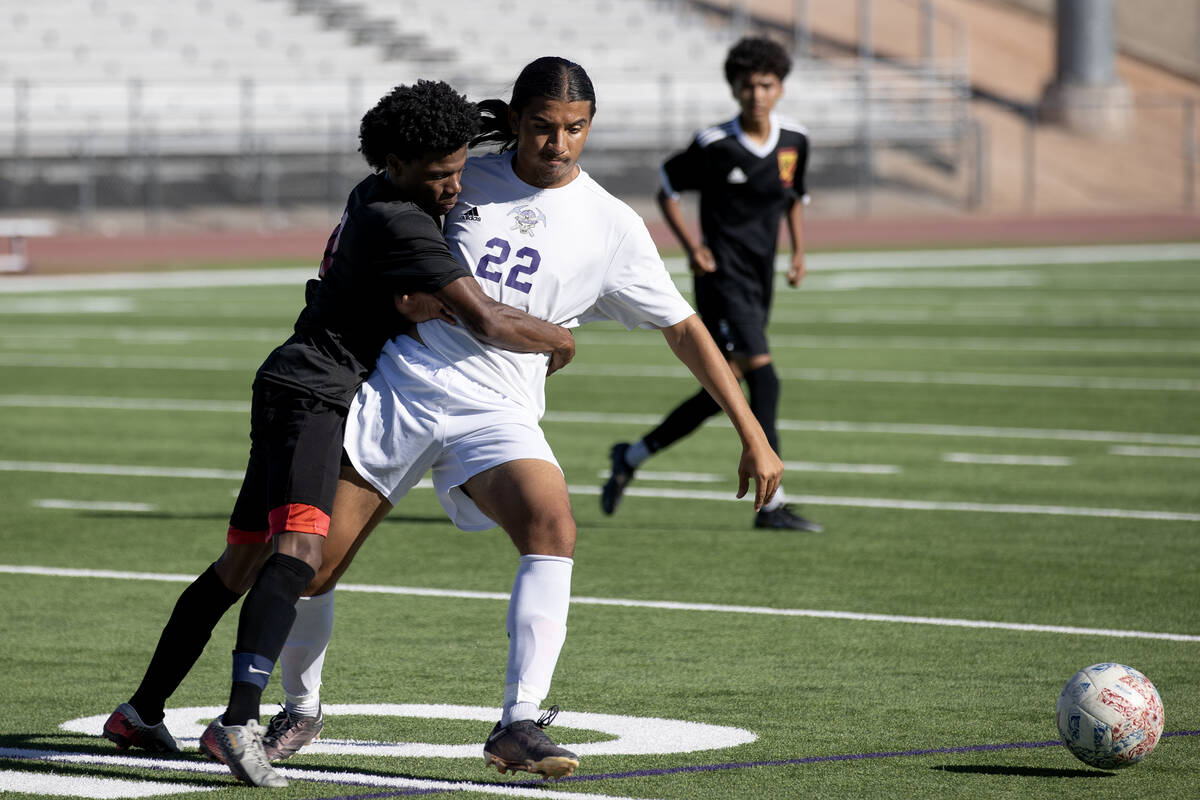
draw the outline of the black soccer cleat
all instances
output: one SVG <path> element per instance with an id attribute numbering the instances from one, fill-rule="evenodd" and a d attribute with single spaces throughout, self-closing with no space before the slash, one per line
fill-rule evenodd
<path id="1" fill-rule="evenodd" d="M 485 766 L 494 765 L 501 774 L 519 770 L 542 775 L 547 778 L 562 778 L 570 775 L 579 765 L 578 756 L 556 745 L 542 730 L 549 725 L 558 714 L 558 706 L 552 706 L 535 722 L 531 720 L 516 721 L 503 728 L 498 721 L 484 745 Z"/>
<path id="2" fill-rule="evenodd" d="M 762 529 L 781 529 L 798 530 L 816 533 L 824 532 L 823 526 L 796 513 L 789 504 L 783 504 L 771 510 L 763 509 L 757 512 L 754 521 L 754 527 Z"/>
<path id="3" fill-rule="evenodd" d="M 284 708 L 271 719 L 262 738 L 265 752 L 269 761 L 278 761 L 288 759 L 302 748 L 318 738 L 324 724 L 322 709 L 318 708 L 316 716 L 309 716 L 290 711 Z"/>
<path id="4" fill-rule="evenodd" d="M 162 721 L 153 725 L 146 724 L 130 703 L 122 703 L 114 710 L 105 723 L 102 732 L 103 736 L 116 744 L 119 750 L 137 748 L 153 752 L 179 753 L 180 748 Z"/>
<path id="5" fill-rule="evenodd" d="M 601 510 L 608 515 L 613 514 L 619 504 L 625 489 L 634 476 L 634 468 L 629 466 L 625 459 L 625 455 L 630 447 L 629 443 L 622 442 L 614 445 L 611 450 L 611 474 L 608 480 L 603 486 L 601 496 Z"/>

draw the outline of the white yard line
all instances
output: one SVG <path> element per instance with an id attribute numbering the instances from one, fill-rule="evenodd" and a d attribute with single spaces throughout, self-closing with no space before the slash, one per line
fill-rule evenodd
<path id="1" fill-rule="evenodd" d="M 755 606 L 572 596 L 571 604 L 680 611 L 790 617 L 799 617 L 902 624 L 912 624 L 979 629 L 995 629 L 1030 632 L 1162 640 L 1184 642 L 1200 642 L 1198 635 L 1008 622 L 823 610 L 778 608 Z M 196 576 L 33 566 L 0 565 L 0 574 L 32 575 L 50 577 L 187 582 L 194 580 Z M 510 599 L 509 593 L 345 583 L 338 583 L 338 592 L 350 592 L 506 602 Z"/>
<path id="2" fill-rule="evenodd" d="M 841 349 L 890 350 L 932 350 L 1000 352 L 1072 352 L 1137 354 L 1144 353 L 1167 354 L 1171 353 L 1190 354 L 1200 353 L 1200 340 L 1126 339 L 1086 339 L 1078 337 L 1044 338 L 1000 337 L 869 336 L 770 335 L 771 349 L 800 349 L 823 350 Z M 630 346 L 660 348 L 664 345 L 661 336 L 648 332 L 638 335 L 622 332 L 581 333 L 575 337 L 582 346 Z"/>
<path id="3" fill-rule="evenodd" d="M 807 495 L 788 496 L 797 503 L 862 508 L 880 508 L 900 510 L 1022 514 L 1152 520 L 1157 521 L 1200 521 L 1200 513 L 1152 510 L 1082 507 L 1030 504 L 1002 504 L 914 500 L 901 498 L 848 497 Z M 177 467 L 153 467 L 130 465 L 93 464 L 0 460 L 0 471 L 106 475 L 110 476 L 240 480 L 244 474 L 240 471 Z M 745 503 L 730 491 L 679 490 L 663 488 L 628 487 L 625 495 L 662 499 L 674 499 Z M 601 489 L 593 485 L 568 485 L 569 492 L 578 495 L 598 495 Z M 422 489 L 432 488 L 431 480 L 426 479 L 419 482 L 415 488 Z"/>
<path id="4" fill-rule="evenodd" d="M 882 498 L 809 495 L 793 495 L 789 493 L 788 499 L 798 504 L 900 510 L 1046 515 L 1192 522 L 1200 522 L 1200 513 L 1151 510 L 1084 507 L 1031 504 L 1007 504 L 914 500 L 899 498 Z M 652 489 L 631 486 L 625 489 L 624 495 L 664 499 L 747 502 L 735 498 L 732 492 L 724 492 L 660 488 Z M 600 495 L 600 487 L 571 485 L 567 487 L 572 494 Z"/>
<path id="5" fill-rule="evenodd" d="M 364 772 L 342 771 L 295 767 L 275 767 L 279 773 L 290 780 L 394 789 L 410 789 L 429 793 L 444 792 L 466 792 L 507 797 L 545 798 L 549 800 L 638 800 L 634 798 L 553 789 L 543 786 L 528 787 L 481 782 L 457 782 L 409 778 Z M 239 786 L 226 766 L 198 760 L 91 754 L 17 748 L 0 748 L 0 758 L 66 764 L 81 764 L 215 775 L 227 777 L 211 788 L 234 789 Z M 174 791 L 181 793 L 207 789 L 179 783 Z M 84 796 L 129 797 L 138 796 L 131 795 L 88 795 Z"/>
<path id="6" fill-rule="evenodd" d="M 878 464 L 867 464 L 808 462 L 786 461 L 784 465 L 785 469 L 792 471 L 837 473 L 854 474 L 868 474 L 891 475 L 898 474 L 902 471 L 898 465 Z"/>
<path id="7" fill-rule="evenodd" d="M 1045 338 L 1001 337 L 869 336 L 771 335 L 771 346 L 780 349 L 865 349 L 1021 352 L 1073 352 L 1130 354 L 1147 353 L 1200 354 L 1200 340 L 1131 339 L 1087 339 L 1079 337 Z M 287 325 L 276 328 L 217 328 L 193 326 L 136 328 L 94 325 L 56 326 L 30 326 L 0 325 L 0 339 L 15 342 L 61 342 L 109 340 L 140 345 L 167 344 L 187 344 L 210 341 L 265 342 L 277 343 L 287 337 Z M 621 346 L 662 348 L 662 337 L 654 332 L 590 332 L 585 330 L 575 337 L 584 346 Z"/>
<path id="8" fill-rule="evenodd" d="M 147 503 L 110 501 L 86 501 L 63 499 L 36 499 L 30 504 L 37 508 L 47 509 L 120 512 L 140 512 L 147 513 L 157 510 L 156 506 Z"/>
<path id="9" fill-rule="evenodd" d="M 918 269 L 988 267 L 1136 262 L 1159 263 L 1200 260 L 1200 243 L 1165 243 L 1165 244 L 996 248 L 810 253 L 806 259 L 806 267 L 813 272 L 847 270 Z M 135 289 L 164 289 L 290 285 L 301 286 L 316 273 L 312 266 L 269 269 L 118 273 L 98 275 L 26 275 L 9 277 L 0 282 L 0 293 L 54 292 Z M 671 272 L 685 275 L 687 268 L 684 258 L 672 257 L 663 260 Z M 776 271 L 786 271 L 789 265 L 785 256 L 776 260 Z"/>
<path id="10" fill-rule="evenodd" d="M 1145 433 L 1096 430 L 1021 428 L 911 423 L 885 423 L 784 419 L 777 422 L 779 430 L 830 433 L 870 434 L 1069 441 L 1158 446 L 1165 448 L 1200 446 L 1200 435 Z M 172 398 L 97 397 L 91 396 L 0 394 L 0 407 L 89 409 L 100 410 L 171 411 L 227 413 L 249 413 L 249 403 L 236 401 L 202 401 Z M 654 425 L 661 421 L 661 415 L 600 412 L 548 411 L 542 421 L 554 424 L 599 424 L 621 426 L 637 426 Z M 705 424 L 728 427 L 729 423 L 725 418 L 716 418 Z"/>
<path id="11" fill-rule="evenodd" d="M 249 413 L 250 405 L 248 401 L 211 401 L 171 398 L 107 397 L 57 395 L 0 395 L 0 407 L 47 408 L 137 411 L 170 411 L 236 413 Z"/>
<path id="12" fill-rule="evenodd" d="M 144 356 L 86 355 L 61 355 L 45 353 L 0 353 L 0 366 L 54 369 L 104 369 L 241 372 L 252 373 L 261 363 L 261 359 L 247 359 L 204 357 Z"/>
<path id="13" fill-rule="evenodd" d="M 780 378 L 813 382 L 883 383 L 896 384 L 987 386 L 1003 387 L 1137 391 L 1200 391 L 1200 380 L 1181 378 L 1139 378 L 1001 373 L 778 368 Z M 0 354 L 0 366 L 52 369 L 106 369 L 196 371 L 251 371 L 259 365 L 260 361 L 250 359 L 160 356 L 68 355 L 14 352 Z M 687 368 L 673 365 L 583 364 L 575 363 L 557 375 L 556 381 L 574 377 L 643 377 L 679 379 L 694 382 L 695 378 Z"/>
<path id="14" fill-rule="evenodd" d="M 901 472 L 901 467 L 894 465 L 806 462 L 784 461 L 785 470 L 796 472 L 893 475 Z M 637 476 L 639 481 L 659 481 L 693 483 L 717 483 L 730 481 L 730 474 L 717 473 L 677 472 L 644 470 L 638 469 Z M 609 476 L 609 470 L 597 471 L 597 477 L 605 478 Z"/>
<path id="15" fill-rule="evenodd" d="M 79 797 L 100 800 L 117 800 L 121 798 L 135 798 L 213 791 L 220 787 L 203 787 L 138 779 L 120 779 L 91 776 L 74 776 L 40 772 L 21 772 L 13 770 L 0 770 L 0 792 L 27 794 L 38 797 Z M 26 751 L 3 748 L 0 752 L 0 757 L 8 757 L 17 760 L 35 758 L 39 761 L 53 760 L 52 751 Z M 36 757 L 24 753 L 39 753 Z"/>
<path id="16" fill-rule="evenodd" d="M 837 433 L 964 437 L 1141 444 L 1152 445 L 1200 445 L 1200 435 L 1104 431 L 1098 430 L 1025 428 L 907 423 L 889 423 L 801 420 L 781 420 L 776 424 L 780 430 Z M 730 425 L 726 419 L 719 419 L 710 424 Z M 652 424 L 659 422 L 660 417 L 653 417 Z"/>
<path id="17" fill-rule="evenodd" d="M 68 296 L 66 297 L 43 297 L 0 300 L 0 313 L 8 315 L 115 314 L 129 313 L 137 309 L 133 298 L 121 297 L 102 297 Z M 0 281 L 0 287 L 5 282 Z"/>
<path id="18" fill-rule="evenodd" d="M 1015 454 L 946 453 L 942 455 L 942 460 L 948 463 L 988 465 L 1041 466 L 1063 467 L 1070 466 L 1074 463 L 1073 458 L 1062 456 L 1025 455 Z"/>
<path id="19" fill-rule="evenodd" d="M 1005 313 L 988 310 L 955 309 L 948 311 L 936 307 L 936 303 L 930 302 L 929 307 L 901 309 L 880 307 L 827 309 L 811 307 L 796 312 L 784 307 L 773 312 L 771 318 L 773 323 L 800 324 L 809 325 L 817 323 L 860 326 L 865 325 L 960 327 L 984 328 L 990 331 L 1000 327 L 1095 328 L 1101 326 L 1111 329 L 1183 328 L 1197 329 L 1196 314 L 1154 315 L 1117 309 L 1110 311 L 1082 310 L 1071 313 L 1046 313 L 1028 312 L 1021 308 Z"/>
<path id="20" fill-rule="evenodd" d="M 32 275 L 16 276 L 0 281 L 0 294 L 20 294 L 38 292 L 51 292 L 58 293 L 75 291 L 90 292 L 109 290 L 179 289 L 196 288 L 293 285 L 302 288 L 308 279 L 316 277 L 316 268 L 301 268 L 188 270 L 184 271 L 88 274 Z"/>
<path id="21" fill-rule="evenodd" d="M 1200 260 L 1200 244 L 1193 243 L 1148 244 L 995 248 L 964 248 L 960 249 L 813 253 L 805 257 L 808 270 L 909 269 L 987 267 L 1007 267 L 1025 265 L 1051 265 L 1141 262 L 1171 262 Z M 777 271 L 786 271 L 790 265 L 785 256 L 776 260 Z"/>
<path id="22" fill-rule="evenodd" d="M 73 325 L 61 326 L 38 323 L 28 325 L 0 324 L 0 340 L 29 341 L 115 341 L 128 344 L 157 345 L 184 344 L 213 341 L 263 342 L 275 345 L 287 338 L 290 328 L 287 324 L 276 327 L 251 328 L 186 326 L 149 327 L 99 325 Z"/>
<path id="23" fill-rule="evenodd" d="M 805 292 L 837 292 L 884 288 L 893 288 L 906 290 L 935 289 L 1038 287 L 1045 283 L 1045 277 L 1039 272 L 996 269 L 987 271 L 965 272 L 955 269 L 945 269 L 934 272 L 913 270 L 900 271 L 866 271 L 831 273 L 815 273 L 804 280 Z"/>
<path id="24" fill-rule="evenodd" d="M 883 383 L 892 384 L 991 386 L 999 387 L 1141 391 L 1167 391 L 1200 392 L 1200 380 L 1184 378 L 1134 378 L 1118 377 L 934 371 L 862 370 L 806 368 L 784 368 L 775 369 L 780 378 L 812 382 Z M 559 380 L 564 376 L 634 377 L 682 379 L 694 382 L 695 378 L 686 367 L 671 365 L 590 364 L 571 364 L 555 377 Z"/>
<path id="25" fill-rule="evenodd" d="M 1156 457 L 1191 458 L 1200 458 L 1200 448 L 1157 447 L 1114 446 L 1109 449 L 1109 454 L 1123 456 Z"/>
<path id="26" fill-rule="evenodd" d="M 240 480 L 244 477 L 244 471 L 185 467 L 156 467 L 136 465 L 97 464 L 79 463 L 0 460 L 0 471 L 17 472 L 106 475 L 110 476 L 200 479 Z"/>

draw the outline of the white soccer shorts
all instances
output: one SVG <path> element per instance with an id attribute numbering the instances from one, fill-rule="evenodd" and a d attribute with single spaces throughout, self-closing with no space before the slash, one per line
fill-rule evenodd
<path id="1" fill-rule="evenodd" d="M 423 345 L 407 336 L 396 337 L 356 396 L 347 419 L 344 447 L 356 471 L 395 506 L 430 469 L 439 501 L 455 526 L 466 531 L 483 531 L 496 526 L 459 487 L 476 474 L 517 459 L 541 459 L 560 468 L 533 412 L 518 406 L 503 395 L 468 378 Z"/>

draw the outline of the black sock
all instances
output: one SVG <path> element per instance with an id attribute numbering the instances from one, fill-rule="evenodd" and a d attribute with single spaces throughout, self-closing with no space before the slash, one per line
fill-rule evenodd
<path id="1" fill-rule="evenodd" d="M 243 725 L 250 719 L 258 719 L 262 693 L 285 643 L 296 614 L 295 605 L 316 572 L 303 560 L 276 552 L 267 559 L 242 607 L 233 659 L 233 682 L 229 705 L 223 717 L 224 725 Z"/>
<path id="2" fill-rule="evenodd" d="M 705 389 L 701 389 L 698 393 L 682 403 L 667 416 L 660 425 L 642 438 L 650 452 L 654 453 L 669 446 L 693 432 L 712 416 L 720 412 L 721 408 Z"/>
<path id="3" fill-rule="evenodd" d="M 180 596 L 161 634 L 156 648 L 141 683 L 129 701 L 145 723 L 155 725 L 163 719 L 165 702 L 178 687 L 200 656 L 216 625 L 227 610 L 239 599 L 241 595 L 228 589 L 217 575 L 213 564 L 180 594 Z"/>
<path id="4" fill-rule="evenodd" d="M 764 431 L 771 446 L 777 455 L 781 455 L 777 427 L 777 413 L 780 394 L 780 383 L 772 364 L 769 363 L 745 374 L 744 378 L 749 389 L 751 410 Z"/>

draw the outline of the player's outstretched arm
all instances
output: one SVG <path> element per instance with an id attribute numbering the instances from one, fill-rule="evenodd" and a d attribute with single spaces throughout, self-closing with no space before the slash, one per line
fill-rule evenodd
<path id="1" fill-rule="evenodd" d="M 702 385 L 727 414 L 742 441 L 742 454 L 739 466 L 739 498 L 746 494 L 751 479 L 755 482 L 755 509 L 759 510 L 774 494 L 780 483 L 783 471 L 783 464 L 770 445 L 764 432 L 751 411 L 737 382 L 726 361 L 697 315 L 694 314 L 676 325 L 661 329 L 675 356 L 689 368 Z"/>
<path id="2" fill-rule="evenodd" d="M 496 301 L 484 293 L 473 277 L 463 277 L 452 282 L 434 294 L 479 340 L 501 348 L 517 352 L 541 352 L 550 355 L 548 374 L 557 371 L 572 360 L 575 350 L 574 337 L 568 329 L 532 316 L 523 311 Z"/>

